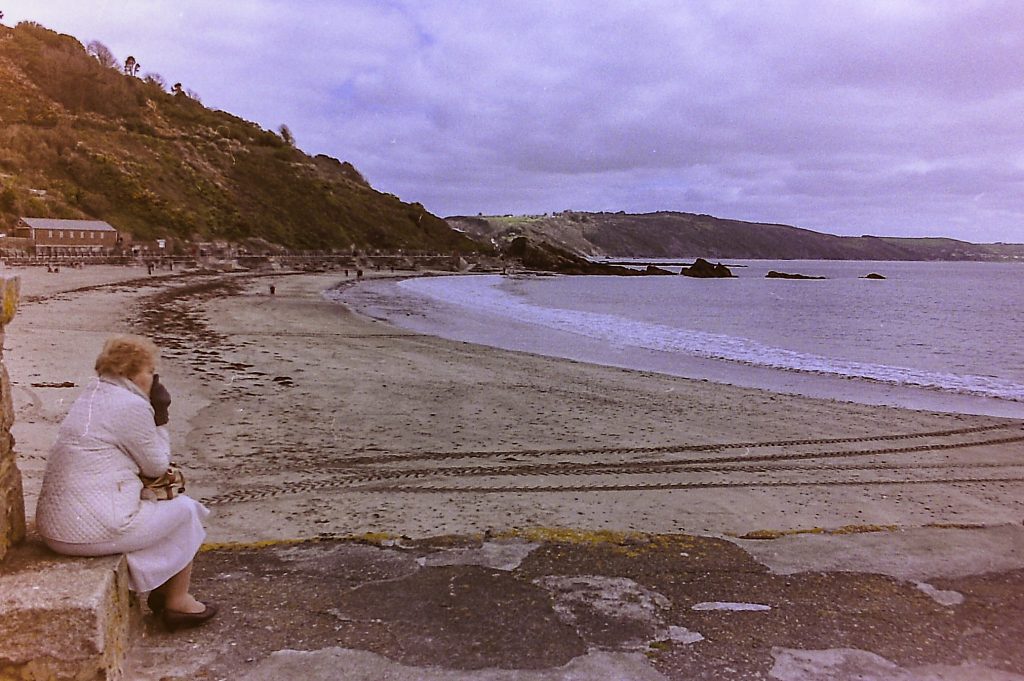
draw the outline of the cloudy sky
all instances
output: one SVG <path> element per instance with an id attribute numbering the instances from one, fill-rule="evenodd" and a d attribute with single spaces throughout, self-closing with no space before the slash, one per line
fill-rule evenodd
<path id="1" fill-rule="evenodd" d="M 0 0 L 7 25 L 29 18 L 84 41 L 101 40 L 121 59 L 133 54 L 143 68 L 196 91 L 206 105 L 226 110 L 274 130 L 287 123 L 303 150 L 350 160 L 376 186 L 441 215 L 552 212 L 566 209 L 640 212 L 675 209 L 739 219 L 785 223 L 838 234 L 949 236 L 975 241 L 1024 241 L 1024 3 L 1017 0 L 618 0 L 310 0 L 166 1 Z"/>

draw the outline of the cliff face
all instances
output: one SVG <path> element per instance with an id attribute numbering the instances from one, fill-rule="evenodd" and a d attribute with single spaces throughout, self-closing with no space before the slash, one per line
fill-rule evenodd
<path id="1" fill-rule="evenodd" d="M 0 231 L 12 227 L 17 216 L 102 219 L 143 239 L 164 236 L 197 239 L 258 237 L 293 248 L 398 248 L 469 252 L 480 247 L 420 206 L 374 190 L 352 165 L 326 156 L 309 157 L 283 137 L 230 114 L 208 109 L 179 86 L 170 94 L 158 76 L 144 79 L 124 74 L 118 64 L 104 65 L 72 37 L 53 32 L 35 24 L 23 23 L 14 28 L 0 26 Z"/>
<path id="2" fill-rule="evenodd" d="M 574 252 L 590 256 L 657 258 L 841 259 L 858 260 L 999 260 L 1024 259 L 1024 245 L 976 244 L 950 239 L 926 239 L 874 237 L 842 237 L 784 225 L 746 222 L 680 212 L 660 212 L 645 214 L 565 212 L 550 216 L 496 217 L 448 217 L 448 222 L 474 236 L 499 243 L 518 236 L 525 236 L 536 241 L 547 241 Z"/>

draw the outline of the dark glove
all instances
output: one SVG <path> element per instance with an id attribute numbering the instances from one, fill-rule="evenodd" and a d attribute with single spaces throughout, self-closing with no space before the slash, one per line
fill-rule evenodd
<path id="1" fill-rule="evenodd" d="M 157 426 L 161 426 L 167 424 L 169 420 L 169 407 L 171 403 L 171 397 L 165 386 L 159 382 L 159 374 L 154 374 L 153 381 L 150 393 L 150 400 L 154 410 L 154 421 Z"/>

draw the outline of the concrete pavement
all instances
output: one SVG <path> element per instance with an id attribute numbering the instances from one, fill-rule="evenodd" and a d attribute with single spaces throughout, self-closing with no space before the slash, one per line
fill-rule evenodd
<path id="1" fill-rule="evenodd" d="M 502 537 L 443 537 L 426 540 L 336 540 L 213 549 L 199 555 L 194 592 L 221 605 L 223 611 L 208 626 L 168 635 L 148 613 L 143 635 L 130 654 L 126 677 L 139 680 L 210 679 L 380 679 L 436 681 L 501 681 L 717 679 L 778 679 L 786 681 L 862 679 L 1008 681 L 1024 677 L 1024 527 L 849 528 L 835 533 L 789 534 L 768 539 L 744 540 L 683 535 L 628 535 L 535 530 Z"/>

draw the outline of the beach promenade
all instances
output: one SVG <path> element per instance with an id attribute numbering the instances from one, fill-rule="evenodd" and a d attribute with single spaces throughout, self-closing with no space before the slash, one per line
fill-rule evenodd
<path id="1" fill-rule="evenodd" d="M 319 293 L 346 280 L 341 273 L 147 274 L 145 268 L 96 267 L 57 273 L 22 271 L 22 305 L 4 343 L 17 417 L 14 432 L 31 517 L 48 446 L 67 407 L 91 376 L 94 357 L 107 334 L 124 330 L 151 336 L 163 348 L 161 378 L 172 392 L 171 426 L 177 460 L 186 469 L 190 492 L 211 507 L 208 546 L 197 562 L 196 594 L 220 602 L 224 613 L 202 630 L 168 635 L 147 618 L 144 637 L 132 653 L 128 679 L 345 679 L 1013 679 L 1024 678 L 1024 423 L 997 418 L 918 412 L 796 397 L 515 353 L 417 335 L 354 315 Z"/>

